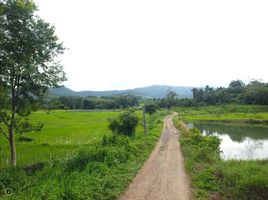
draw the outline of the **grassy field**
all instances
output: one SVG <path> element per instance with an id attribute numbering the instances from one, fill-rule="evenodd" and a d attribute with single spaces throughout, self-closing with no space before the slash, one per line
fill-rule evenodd
<path id="1" fill-rule="evenodd" d="M 180 118 L 185 121 L 214 121 L 237 122 L 249 122 L 254 121 L 257 123 L 264 123 L 264 124 L 268 122 L 268 106 L 252 105 L 222 105 L 218 106 L 210 106 L 196 107 L 188 108 L 182 107 L 176 108 L 176 110 L 179 114 Z"/>
<path id="2" fill-rule="evenodd" d="M 32 164 L 41 161 L 49 161 L 57 159 L 64 160 L 69 158 L 75 154 L 77 150 L 89 144 L 91 144 L 100 140 L 104 134 L 110 134 L 108 127 L 108 123 L 107 119 L 113 117 L 117 116 L 120 112 L 79 112 L 57 111 L 52 111 L 48 114 L 42 111 L 33 113 L 30 117 L 32 121 L 45 123 L 42 131 L 25 134 L 24 136 L 33 140 L 30 142 L 19 142 L 20 135 L 16 135 L 17 155 L 17 164 L 19 165 Z M 6 139 L 1 134 L 0 139 L 1 143 L 0 158 L 0 168 L 9 165 L 9 147 Z"/>
<path id="3" fill-rule="evenodd" d="M 180 138 L 181 148 L 185 158 L 186 168 L 191 177 L 193 186 L 195 193 L 195 199 L 215 199 L 260 200 L 264 200 L 268 199 L 268 179 L 266 175 L 268 172 L 268 160 L 250 160 L 245 161 L 237 160 L 220 160 L 220 141 L 218 137 L 214 136 L 203 136 L 200 131 L 194 128 L 187 130 L 183 122 L 206 121 L 219 121 L 223 123 L 229 122 L 236 123 L 243 123 L 249 120 L 254 123 L 261 123 L 262 126 L 267 126 L 264 121 L 268 119 L 268 106 L 257 106 L 235 105 L 226 105 L 224 106 L 211 106 L 191 108 L 177 108 L 176 111 L 179 112 L 179 116 L 173 120 L 174 122 L 181 131 L 182 135 Z"/>
<path id="4" fill-rule="evenodd" d="M 81 113 L 59 112 L 58 111 L 47 115 L 42 112 L 35 113 L 32 117 L 36 120 L 45 121 L 46 125 L 42 133 L 33 133 L 27 136 L 34 138 L 33 145 L 39 146 L 49 142 L 48 152 L 38 151 L 32 146 L 32 152 L 28 151 L 29 143 L 24 143 L 18 144 L 23 147 L 19 153 L 24 154 L 29 152 L 30 156 L 36 157 L 37 161 L 43 163 L 26 166 L 19 166 L 15 168 L 5 168 L 1 170 L 0 177 L 0 199 L 62 199 L 75 200 L 90 199 L 109 200 L 116 199 L 133 178 L 150 154 L 162 131 L 163 123 L 163 118 L 169 113 L 165 112 L 159 112 L 153 116 L 153 125 L 148 135 L 144 136 L 141 124 L 137 130 L 135 136 L 131 137 L 115 135 L 109 132 L 107 126 L 107 118 L 116 116 L 120 113 L 107 112 L 109 113 Z M 68 158 L 60 159 L 56 156 L 50 160 L 45 157 L 45 154 L 55 150 L 55 154 L 61 154 L 61 147 L 65 149 L 66 145 L 74 148 L 70 150 L 73 154 Z M 20 159 L 21 164 L 28 164 L 34 160 L 27 160 Z M 64 131 L 62 131 L 63 136 L 56 131 L 63 126 Z M 11 195 L 7 195 L 6 189 L 11 189 Z M 44 154 L 44 159 L 38 157 L 39 153 Z M 136 113 L 141 117 L 141 112 Z M 79 132 L 74 128 L 79 127 Z M 65 134 L 67 139 L 63 139 Z M 51 137 L 47 137 L 49 133 Z M 76 131 L 76 134 L 72 133 Z"/>
<path id="5" fill-rule="evenodd" d="M 82 112 L 60 111 L 52 111 L 48 114 L 42 111 L 33 113 L 30 117 L 31 120 L 37 122 L 39 121 L 44 123 L 44 127 L 41 132 L 28 133 L 23 136 L 33 140 L 29 142 L 24 142 L 18 141 L 21 135 L 16 135 L 17 159 L 17 164 L 20 166 L 36 163 L 41 161 L 66 160 L 77 154 L 80 149 L 85 148 L 89 145 L 100 141 L 105 133 L 108 137 L 111 133 L 108 129 L 108 119 L 119 115 L 120 111 L 116 112 Z M 9 147 L 6 139 L 0 134 L 0 168 L 9 165 Z M 140 124 L 137 131 L 138 134 L 142 134 L 142 127 Z M 142 112 L 136 112 L 141 119 L 142 116 Z"/>

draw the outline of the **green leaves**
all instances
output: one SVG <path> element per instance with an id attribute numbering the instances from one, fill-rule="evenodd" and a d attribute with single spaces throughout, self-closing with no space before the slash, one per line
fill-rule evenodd
<path id="1" fill-rule="evenodd" d="M 64 53 L 64 47 L 58 40 L 57 36 L 54 34 L 55 28 L 38 17 L 34 13 L 37 8 L 33 1 L 17 0 L 6 0 L 0 5 L 1 23 L 0 54 L 0 90 L 4 89 L 11 94 L 5 97 L 15 104 L 16 109 L 15 111 L 20 115 L 27 115 L 33 110 L 35 110 L 39 99 L 46 93 L 48 87 L 56 87 L 61 82 L 66 80 L 66 78 L 61 65 L 55 60 L 58 55 Z M 2 94 L 0 100 L 3 101 Z"/>
<path id="2" fill-rule="evenodd" d="M 150 115 L 156 112 L 157 110 L 157 105 L 153 103 L 149 103 L 151 104 L 146 104 L 145 107 L 145 112 L 150 114 Z"/>
<path id="3" fill-rule="evenodd" d="M 109 129 L 113 131 L 114 133 L 126 135 L 130 136 L 135 134 L 135 130 L 138 124 L 138 118 L 136 114 L 135 114 L 133 110 L 128 110 L 124 112 L 119 116 L 120 117 L 111 120 L 110 122 Z"/>
<path id="4" fill-rule="evenodd" d="M 37 110 L 40 101 L 49 87 L 56 87 L 60 83 L 66 80 L 66 78 L 61 65 L 55 60 L 59 54 L 63 53 L 64 49 L 63 45 L 58 40 L 57 36 L 54 34 L 55 28 L 34 14 L 37 8 L 33 1 L 29 0 L 5 0 L 0 5 L 0 82 L 0 92 L 4 91 L 3 95 L 0 93 L 0 103 L 4 102 L 0 108 L 0 128 L 10 143 L 12 165 L 16 166 L 16 150 L 14 142 L 14 132 L 22 133 L 41 129 L 43 125 L 33 125 L 25 118 L 33 111 Z M 2 125 L 6 125 L 6 130 L 8 130 L 8 134 L 5 133 Z"/>

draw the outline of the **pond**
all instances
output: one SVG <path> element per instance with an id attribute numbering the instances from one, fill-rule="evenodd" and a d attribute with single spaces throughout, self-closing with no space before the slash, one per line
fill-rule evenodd
<path id="1" fill-rule="evenodd" d="M 226 124 L 220 123 L 221 124 L 209 123 L 204 123 L 200 123 L 188 124 L 189 127 L 193 127 L 197 128 L 201 131 L 203 135 L 211 135 L 218 136 L 221 140 L 220 148 L 221 152 L 221 157 L 224 159 L 239 159 L 243 160 L 260 159 L 268 159 L 268 127 L 261 127 L 249 125 L 230 124 Z"/>

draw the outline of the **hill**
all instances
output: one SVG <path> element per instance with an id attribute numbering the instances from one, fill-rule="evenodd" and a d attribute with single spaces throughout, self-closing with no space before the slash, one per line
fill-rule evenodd
<path id="1" fill-rule="evenodd" d="M 145 97 L 150 98 L 160 98 L 164 97 L 167 93 L 169 91 L 173 91 L 177 93 L 179 99 L 180 98 L 192 98 L 192 87 L 178 86 L 158 85 L 152 85 L 154 86 L 143 87 L 131 89 L 123 90 L 98 91 L 79 91 L 77 92 L 70 89 L 66 87 L 57 88 L 53 89 L 51 88 L 49 91 L 51 95 L 56 96 L 94 96 L 98 97 L 103 96 L 113 96 L 129 94 Z"/>

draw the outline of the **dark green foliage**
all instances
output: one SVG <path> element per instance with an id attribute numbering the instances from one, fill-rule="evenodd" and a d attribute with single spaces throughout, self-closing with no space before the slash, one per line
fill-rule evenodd
<path id="1" fill-rule="evenodd" d="M 119 134 L 130 136 L 134 135 L 135 133 L 136 128 L 138 125 L 138 117 L 133 110 L 127 110 L 120 114 L 118 118 L 112 119 L 111 120 L 109 125 L 109 129 L 113 131 L 114 133 Z"/>
<path id="2" fill-rule="evenodd" d="M 4 30 L 4 34 L 0 41 L 0 59 L 1 63 L 0 67 L 1 77 L 1 84 L 11 90 L 15 90 L 16 106 L 19 113 L 23 113 L 28 112 L 25 107 L 31 108 L 36 99 L 35 96 L 38 97 L 44 93 L 49 86 L 57 86 L 59 82 L 65 80 L 65 76 L 61 66 L 53 61 L 58 54 L 63 53 L 64 49 L 61 43 L 58 42 L 58 38 L 54 34 L 54 28 L 34 14 L 37 8 L 32 1 L 4 0 L 3 19 L 1 26 Z"/>
<path id="3" fill-rule="evenodd" d="M 157 105 L 153 103 L 148 103 L 150 104 L 145 104 L 145 112 L 150 114 L 151 115 L 156 112 L 158 108 L 157 109 Z"/>
<path id="4" fill-rule="evenodd" d="M 253 81 L 246 85 L 240 80 L 235 80 L 230 83 L 228 88 L 221 87 L 217 88 L 214 88 L 207 85 L 205 88 L 192 88 L 193 99 L 188 98 L 178 99 L 175 92 L 170 91 L 164 98 L 160 99 L 156 99 L 155 102 L 160 108 L 170 108 L 173 106 L 177 106 L 188 107 L 197 106 L 214 105 L 235 103 L 242 104 L 268 105 L 268 83 L 265 83 L 257 81 Z"/>
<path id="5" fill-rule="evenodd" d="M 229 85 L 229 87 L 227 88 L 220 87 L 215 89 L 208 86 L 206 86 L 204 90 L 203 88 L 199 89 L 195 88 L 192 90 L 193 94 L 193 101 L 194 99 L 193 105 L 203 105 L 201 104 L 208 105 L 222 104 L 235 103 L 253 104 L 262 105 L 268 105 L 268 83 L 264 83 L 257 81 L 253 81 L 246 85 L 240 80 L 235 80 L 237 81 L 232 81 Z M 177 105 L 180 105 L 180 101 L 179 104 Z"/>
<path id="6" fill-rule="evenodd" d="M 149 113 L 150 124 L 149 125 L 149 129 L 152 129 L 153 127 L 153 121 L 152 123 L 153 119 L 151 118 L 153 118 L 153 114 L 156 113 L 158 108 L 156 104 L 151 102 L 152 103 L 149 103 L 145 104 L 144 108 L 146 113 Z"/>
<path id="7" fill-rule="evenodd" d="M 171 107 L 176 105 L 176 101 L 178 100 L 177 96 L 178 97 L 176 92 L 172 91 L 168 91 L 168 92 L 165 97 L 157 101 L 156 102 L 160 108 L 169 108 L 167 109 L 171 108 Z"/>
<path id="8" fill-rule="evenodd" d="M 18 139 L 18 141 L 23 142 L 31 142 L 34 140 L 32 138 L 23 136 L 20 136 Z"/>
<path id="9" fill-rule="evenodd" d="M 243 92 L 242 97 L 243 101 L 248 104 L 255 104 L 264 105 L 268 105 L 268 83 L 263 83 L 256 81 L 254 81 L 252 82 L 246 86 L 246 90 Z"/>
<path id="10" fill-rule="evenodd" d="M 55 97 L 50 99 L 49 98 L 47 102 L 43 102 L 43 107 L 46 109 L 50 110 L 63 109 L 64 107 L 68 107 L 70 109 L 96 109 L 100 110 L 105 109 L 116 109 L 133 107 L 138 106 L 138 105 L 140 98 L 136 96 L 132 95 L 123 95 L 121 96 L 97 97 L 85 97 L 71 96 L 67 96 Z"/>
<path id="11" fill-rule="evenodd" d="M 31 165 L 24 166 L 23 169 L 26 173 L 28 175 L 32 175 L 36 172 L 41 170 L 45 167 L 45 163 L 41 162 L 36 163 Z"/>

